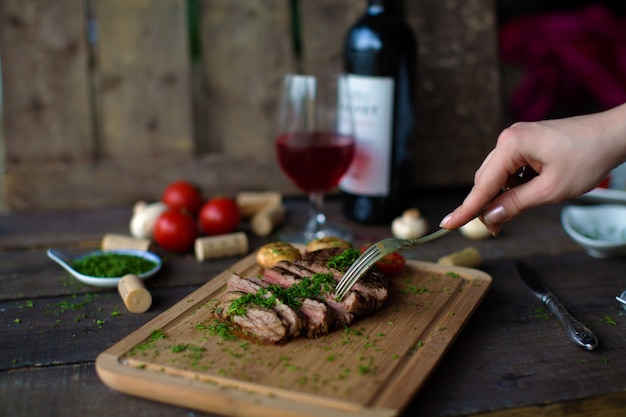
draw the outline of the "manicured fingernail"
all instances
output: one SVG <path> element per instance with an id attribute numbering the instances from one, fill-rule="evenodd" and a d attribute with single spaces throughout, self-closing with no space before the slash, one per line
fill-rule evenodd
<path id="1" fill-rule="evenodd" d="M 453 216 L 453 213 L 450 213 L 444 217 L 441 221 L 438 227 L 445 228 L 446 224 L 450 221 Z"/>
<path id="2" fill-rule="evenodd" d="M 486 223 L 491 224 L 500 224 L 508 220 L 508 216 L 503 206 L 496 206 L 487 210 L 487 212 L 483 215 L 483 219 Z"/>

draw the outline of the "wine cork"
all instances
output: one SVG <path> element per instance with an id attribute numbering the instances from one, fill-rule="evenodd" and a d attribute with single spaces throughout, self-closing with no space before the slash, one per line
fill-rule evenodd
<path id="1" fill-rule="evenodd" d="M 233 233 L 215 236 L 198 238 L 195 241 L 195 253 L 196 259 L 200 262 L 206 260 L 246 254 L 248 250 L 248 242 L 247 235 L 243 232 L 236 232 Z"/>
<path id="2" fill-rule="evenodd" d="M 101 245 L 101 250 L 124 249 L 136 249 L 145 251 L 149 250 L 151 245 L 151 241 L 147 239 L 140 239 L 129 236 L 109 233 L 105 235 L 102 240 Z"/>
<path id="3" fill-rule="evenodd" d="M 282 202 L 265 207 L 254 215 L 251 220 L 250 226 L 253 233 L 257 236 L 267 236 L 273 231 L 275 227 L 283 221 L 285 217 L 286 210 Z"/>
<path id="4" fill-rule="evenodd" d="M 442 257 L 438 260 L 438 264 L 442 265 L 451 266 L 459 266 L 470 267 L 474 268 L 479 267 L 482 263 L 482 259 L 480 254 L 478 250 L 474 247 L 468 247 L 460 251 L 453 253 L 447 255 Z"/>
<path id="5" fill-rule="evenodd" d="M 132 313 L 144 313 L 150 308 L 152 301 L 151 295 L 137 275 L 129 274 L 122 277 L 118 283 L 118 291 L 127 309 Z"/>
<path id="6" fill-rule="evenodd" d="M 276 191 L 264 191 L 258 192 L 246 191 L 244 192 L 240 192 L 236 195 L 235 199 L 242 217 L 249 218 L 263 209 L 263 208 L 274 205 L 278 205 L 282 203 L 282 194 Z"/>

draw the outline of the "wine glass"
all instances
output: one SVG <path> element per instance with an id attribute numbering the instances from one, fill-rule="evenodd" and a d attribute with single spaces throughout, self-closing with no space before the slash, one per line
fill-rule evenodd
<path id="1" fill-rule="evenodd" d="M 289 74 L 284 79 L 279 115 L 279 131 L 275 141 L 277 157 L 281 169 L 298 188 L 308 194 L 311 205 L 308 222 L 303 230 L 285 235 L 285 239 L 295 243 L 306 243 L 314 239 L 329 236 L 351 239 L 351 233 L 347 230 L 329 223 L 323 210 L 324 195 L 337 186 L 340 180 L 349 167 L 355 153 L 354 124 L 345 75 L 311 75 Z"/>

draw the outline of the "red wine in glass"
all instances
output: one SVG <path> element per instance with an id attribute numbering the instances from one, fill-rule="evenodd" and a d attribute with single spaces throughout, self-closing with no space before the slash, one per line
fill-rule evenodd
<path id="1" fill-rule="evenodd" d="M 338 185 L 339 181 L 347 170 L 353 158 L 355 143 L 353 137 L 330 132 L 303 132 L 305 133 L 283 134 L 276 139 L 276 150 L 279 163 L 282 169 L 298 188 L 308 193 L 313 192 L 328 192 Z"/>
<path id="2" fill-rule="evenodd" d="M 321 76 L 303 75 L 289 75 L 285 77 L 280 108 L 279 131 L 274 143 L 278 162 L 281 168 L 288 177 L 299 189 L 308 194 L 311 205 L 309 220 L 305 228 L 295 233 L 288 234 L 284 239 L 297 243 L 306 243 L 313 239 L 328 236 L 334 236 L 346 239 L 351 238 L 351 233 L 337 226 L 329 224 L 323 211 L 323 198 L 325 193 L 338 186 L 340 180 L 352 162 L 355 150 L 354 130 L 351 104 L 344 75 Z"/>

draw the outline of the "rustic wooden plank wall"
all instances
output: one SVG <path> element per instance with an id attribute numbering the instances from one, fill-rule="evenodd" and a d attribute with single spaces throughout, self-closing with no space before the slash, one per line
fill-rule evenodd
<path id="1" fill-rule="evenodd" d="M 6 148 L 7 166 L 30 164 L 34 165 L 83 162 L 92 158 L 94 148 L 88 89 L 87 54 L 83 2 L 75 0 L 61 0 L 52 2 L 7 0 L 1 2 L 0 44 L 3 66 L 4 123 L 7 135 Z"/>
<path id="2" fill-rule="evenodd" d="M 420 80 L 418 92 L 419 130 L 418 129 L 415 181 L 418 186 L 435 187 L 472 183 L 474 173 L 493 146 L 502 127 L 504 111 L 502 104 L 499 59 L 497 51 L 497 26 L 494 0 L 421 0 L 406 2 L 409 20 L 418 35 L 420 43 Z"/>
<path id="3" fill-rule="evenodd" d="M 2 55 L 5 110 L 6 171 L 3 180 L 11 210 L 27 210 L 128 205 L 139 199 L 157 199 L 165 183 L 180 177 L 195 181 L 207 195 L 250 189 L 277 189 L 289 194 L 298 193 L 276 166 L 272 145 L 281 75 L 294 70 L 299 62 L 305 68 L 340 67 L 342 41 L 349 26 L 364 9 L 366 0 L 300 0 L 303 54 L 298 62 L 292 50 L 289 0 L 197 0 L 202 55 L 195 62 L 189 58 L 188 0 L 56 0 L 52 3 L 35 0 L 1 0 L 0 5 L 0 51 Z M 407 1 L 407 16 L 420 41 L 419 131 L 415 183 L 422 188 L 470 184 L 475 168 L 495 142 L 501 123 L 501 113 L 493 0 Z M 91 46 L 87 39 L 88 15 L 97 21 L 97 42 Z"/>
<path id="4" fill-rule="evenodd" d="M 101 159 L 125 163 L 146 163 L 165 158 L 188 158 L 193 152 L 193 146 L 190 92 L 190 66 L 187 42 L 186 8 L 184 1 L 178 0 L 108 0 L 93 2 L 93 13 L 97 21 L 97 43 L 94 49 L 96 66 L 96 93 Z"/>

